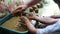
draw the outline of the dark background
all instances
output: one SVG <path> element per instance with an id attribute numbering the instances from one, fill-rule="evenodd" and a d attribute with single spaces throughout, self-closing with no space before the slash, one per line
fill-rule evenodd
<path id="1" fill-rule="evenodd" d="M 54 0 L 59 6 L 60 9 L 60 0 Z"/>

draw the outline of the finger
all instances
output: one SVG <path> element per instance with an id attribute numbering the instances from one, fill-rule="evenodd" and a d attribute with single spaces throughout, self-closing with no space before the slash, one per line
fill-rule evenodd
<path id="1" fill-rule="evenodd" d="M 12 14 L 14 14 L 18 12 L 15 8 L 12 12 Z"/>
<path id="2" fill-rule="evenodd" d="M 29 14 L 26 14 L 26 16 L 29 16 Z"/>
<path id="3" fill-rule="evenodd" d="M 19 17 L 24 20 L 25 19 L 27 18 L 24 16 Z"/>
<path id="4" fill-rule="evenodd" d="M 21 5 L 20 7 L 18 7 L 20 6 L 16 7 L 16 11 L 18 9 L 22 9 Z"/>
<path id="5" fill-rule="evenodd" d="M 33 16 L 33 14 L 28 14 L 28 16 Z"/>

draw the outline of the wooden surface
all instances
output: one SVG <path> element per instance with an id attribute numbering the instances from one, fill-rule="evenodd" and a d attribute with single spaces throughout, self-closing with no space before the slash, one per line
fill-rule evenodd
<path id="1" fill-rule="evenodd" d="M 16 26 L 20 23 L 19 20 L 20 20 L 19 17 L 20 16 L 16 17 L 13 17 L 9 20 L 2 24 L 3 27 L 4 25 L 4 27 L 12 29 L 21 31 L 25 31 L 26 29 L 26 27 L 18 27 Z"/>

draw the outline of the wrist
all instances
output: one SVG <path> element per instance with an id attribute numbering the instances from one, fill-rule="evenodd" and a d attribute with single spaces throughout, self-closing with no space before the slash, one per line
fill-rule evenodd
<path id="1" fill-rule="evenodd" d="M 30 22 L 29 20 L 26 20 L 25 23 L 26 24 Z"/>

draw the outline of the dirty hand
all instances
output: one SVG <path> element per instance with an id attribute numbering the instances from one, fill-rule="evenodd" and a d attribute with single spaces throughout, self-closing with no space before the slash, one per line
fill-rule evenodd
<path id="1" fill-rule="evenodd" d="M 14 14 L 18 12 L 22 13 L 26 10 L 27 6 L 28 5 L 19 5 L 21 6 L 17 6 L 12 12 L 12 14 Z"/>
<path id="2" fill-rule="evenodd" d="M 20 18 L 23 23 L 27 23 L 30 22 L 28 18 L 24 16 L 23 16 Z"/>
<path id="3" fill-rule="evenodd" d="M 38 17 L 34 14 L 26 14 L 26 16 L 30 19 L 36 19 Z"/>

